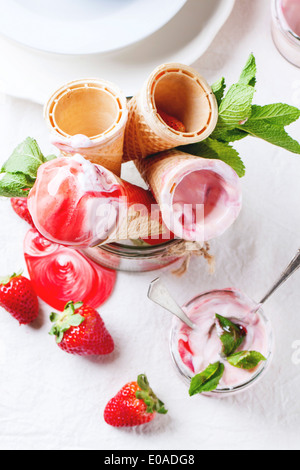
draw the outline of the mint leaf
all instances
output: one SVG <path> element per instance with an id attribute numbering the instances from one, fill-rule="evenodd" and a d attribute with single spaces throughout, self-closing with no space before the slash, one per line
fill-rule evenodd
<path id="1" fill-rule="evenodd" d="M 44 157 L 46 162 L 51 161 L 57 158 L 58 157 L 54 154 L 50 154 L 52 155 L 49 155 L 45 157 Z"/>
<path id="2" fill-rule="evenodd" d="M 223 345 L 222 352 L 223 356 L 230 356 L 240 347 L 243 342 L 245 338 L 245 334 L 243 329 L 238 325 L 230 321 L 229 319 L 217 314 L 216 315 L 216 321 L 217 333 Z"/>
<path id="3" fill-rule="evenodd" d="M 222 78 L 216 82 L 211 86 L 212 90 L 215 95 L 218 105 L 219 107 L 220 105 L 222 100 L 225 92 L 226 86 L 225 82 L 225 78 L 224 77 Z"/>
<path id="4" fill-rule="evenodd" d="M 239 83 L 231 86 L 221 104 L 219 110 L 219 119 L 222 125 L 226 124 L 227 125 L 234 127 L 236 126 L 250 117 L 252 112 L 252 103 L 255 91 L 255 90 L 252 86 L 240 84 Z"/>
<path id="5" fill-rule="evenodd" d="M 1 173 L 23 173 L 28 178 L 35 180 L 37 175 L 37 171 L 40 165 L 46 161 L 36 141 L 32 138 L 28 137 L 25 141 L 18 145 L 4 165 L 2 166 Z"/>
<path id="6" fill-rule="evenodd" d="M 200 143 L 188 145 L 189 146 L 180 147 L 180 151 L 181 150 L 192 155 L 195 155 L 203 158 L 218 159 L 223 161 L 233 168 L 240 177 L 244 176 L 245 172 L 245 167 L 242 161 L 239 156 L 238 152 L 231 146 L 227 143 L 208 138 Z"/>
<path id="7" fill-rule="evenodd" d="M 266 121 L 270 124 L 278 125 L 284 127 L 289 125 L 296 121 L 300 116 L 300 111 L 298 108 L 291 106 L 287 104 L 279 103 L 262 106 L 253 105 L 251 117 L 248 121 L 251 123 L 255 121 Z"/>
<path id="8" fill-rule="evenodd" d="M 244 125 L 238 128 L 247 132 L 251 135 L 262 139 L 272 144 L 285 149 L 296 154 L 300 154 L 300 144 L 295 140 L 286 132 L 284 128 L 279 125 L 275 125 L 267 120 L 254 120 L 249 119 Z"/>
<path id="9" fill-rule="evenodd" d="M 255 87 L 256 83 L 256 75 L 257 71 L 256 62 L 255 58 L 253 54 L 250 54 L 249 58 L 240 76 L 239 83 L 241 84 L 248 85 L 254 87 Z"/>
<path id="10" fill-rule="evenodd" d="M 228 143 L 233 142 L 244 139 L 246 137 L 250 135 L 247 132 L 240 129 L 234 128 L 228 128 L 230 129 L 220 127 L 220 128 L 215 129 L 215 131 L 211 134 L 210 138 L 224 142 Z"/>
<path id="11" fill-rule="evenodd" d="M 0 196 L 9 197 L 9 198 L 14 197 L 27 197 L 29 193 L 28 187 L 30 189 L 33 185 L 32 181 L 27 178 L 24 174 L 20 173 L 11 174 L 7 173 L 0 178 Z"/>
<path id="12" fill-rule="evenodd" d="M 228 357 L 227 359 L 229 363 L 230 364 L 235 367 L 248 370 L 254 369 L 261 361 L 266 361 L 266 359 L 261 353 L 254 351 L 243 351 L 234 354 Z"/>
<path id="13" fill-rule="evenodd" d="M 217 388 L 222 377 L 225 369 L 224 364 L 217 362 L 217 363 L 209 365 L 202 373 L 198 374 L 192 378 L 189 391 L 189 395 L 192 396 L 200 393 L 213 391 Z"/>

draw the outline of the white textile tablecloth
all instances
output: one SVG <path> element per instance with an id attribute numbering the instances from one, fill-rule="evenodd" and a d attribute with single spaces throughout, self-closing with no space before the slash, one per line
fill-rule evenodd
<path id="1" fill-rule="evenodd" d="M 149 283 L 158 273 L 136 274 L 119 273 L 114 294 L 99 310 L 116 343 L 116 351 L 112 358 L 86 359 L 63 353 L 48 334 L 50 328 L 49 315 L 52 309 L 42 302 L 40 325 L 20 327 L 4 310 L 0 308 L 0 449 L 178 449 L 299 449 L 300 403 L 300 355 L 296 353 L 300 343 L 300 272 L 269 300 L 265 307 L 266 313 L 272 317 L 276 341 L 274 360 L 266 376 L 251 390 L 235 397 L 217 400 L 200 397 L 189 398 L 187 389 L 172 365 L 168 345 L 171 317 L 146 299 Z M 207 290 L 235 286 L 258 301 L 276 279 L 300 246 L 300 157 L 258 140 L 248 138 L 236 145 L 245 161 L 247 172 L 243 182 L 244 206 L 238 221 L 226 234 L 212 243 L 212 251 L 216 257 L 216 274 L 210 275 L 204 259 L 194 258 L 188 273 L 180 280 L 168 272 L 161 276 L 180 304 Z M 300 107 L 300 71 L 284 60 L 276 50 L 271 38 L 269 1 L 263 0 L 237 0 L 233 14 L 204 56 L 194 66 L 211 82 L 224 75 L 229 85 L 237 80 L 250 51 L 256 55 L 258 68 L 258 91 L 255 96 L 256 105 L 282 101 Z M 158 417 L 146 427 L 119 430 L 106 425 L 102 416 L 105 404 L 127 382 L 135 379 L 139 373 L 146 373 L 152 386 L 169 410 L 168 415 Z M 42 108 L 35 104 L 2 95 L 0 105 L 1 163 L 8 157 L 16 145 L 29 135 L 37 139 L 44 153 L 53 152 L 42 116 Z M 25 267 L 22 244 L 28 226 L 13 213 L 8 200 L 0 200 L 0 276 Z M 288 132 L 300 140 L 300 124 L 296 122 Z"/>

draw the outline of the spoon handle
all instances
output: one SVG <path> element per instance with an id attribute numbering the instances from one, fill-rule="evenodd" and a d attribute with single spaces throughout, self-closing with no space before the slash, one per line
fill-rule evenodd
<path id="1" fill-rule="evenodd" d="M 150 283 L 148 294 L 148 298 L 157 304 L 169 311 L 175 315 L 184 323 L 191 328 L 194 329 L 195 327 L 194 323 L 193 323 L 175 301 L 159 278 L 158 278 Z"/>
<path id="2" fill-rule="evenodd" d="M 265 303 L 268 298 L 284 283 L 300 268 L 300 250 L 299 248 L 296 255 L 284 271 L 279 279 L 265 296 L 261 301 L 260 304 L 261 304 Z"/>

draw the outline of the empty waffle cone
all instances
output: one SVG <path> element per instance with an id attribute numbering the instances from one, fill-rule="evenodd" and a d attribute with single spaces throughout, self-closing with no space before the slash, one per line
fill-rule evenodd
<path id="1" fill-rule="evenodd" d="M 178 63 L 164 64 L 155 69 L 146 82 L 141 90 L 128 104 L 129 115 L 125 133 L 124 150 L 124 161 L 139 159 L 176 147 L 202 141 L 212 133 L 217 123 L 218 117 L 218 107 L 215 96 L 205 79 L 192 68 Z M 161 118 L 160 111 L 179 120 L 185 126 L 185 132 L 176 131 Z"/>
<path id="2" fill-rule="evenodd" d="M 224 233 L 239 215 L 242 201 L 240 179 L 234 170 L 221 160 L 203 158 L 190 155 L 175 149 L 136 161 L 136 165 L 144 179 L 148 184 L 161 210 L 163 221 L 168 229 L 181 239 L 202 243 L 212 239 Z"/>
<path id="3" fill-rule="evenodd" d="M 69 156 L 79 153 L 93 163 L 101 165 L 119 175 L 123 156 L 124 133 L 128 115 L 126 98 L 120 90 L 112 83 L 97 79 L 82 79 L 65 84 L 52 95 L 44 109 L 44 117 L 51 130 L 53 138 L 52 143 L 58 147 L 64 156 Z"/>
<path id="4" fill-rule="evenodd" d="M 115 229 L 101 244 L 101 245 L 124 240 L 137 240 L 141 238 L 155 238 L 164 233 L 167 240 L 170 233 L 162 221 L 160 210 L 151 192 L 142 188 L 115 177 L 120 186 L 122 191 L 122 198 L 124 198 L 124 204 L 121 203 L 121 207 L 119 221 Z"/>

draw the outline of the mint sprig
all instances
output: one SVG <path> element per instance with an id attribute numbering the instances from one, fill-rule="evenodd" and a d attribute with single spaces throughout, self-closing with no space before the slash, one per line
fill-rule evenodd
<path id="1" fill-rule="evenodd" d="M 214 391 L 218 386 L 220 381 L 223 376 L 225 368 L 223 363 L 218 362 L 209 365 L 202 373 L 196 375 L 192 378 L 189 391 L 189 395 L 192 396 L 200 393 Z"/>
<path id="2" fill-rule="evenodd" d="M 44 163 L 55 158 L 55 155 L 44 157 L 35 139 L 29 137 L 16 147 L 10 157 L 3 165 L 0 171 L 0 196 L 11 197 L 27 197 L 36 180 L 38 168 Z"/>
<path id="3" fill-rule="evenodd" d="M 235 367 L 248 370 L 251 370 L 258 366 L 258 364 L 262 361 L 266 361 L 267 359 L 260 353 L 256 351 L 242 351 L 234 354 L 228 357 L 227 360 L 229 364 Z"/>
<path id="4" fill-rule="evenodd" d="M 209 138 L 199 144 L 186 146 L 181 150 L 205 158 L 217 158 L 224 161 L 232 167 L 241 178 L 245 173 L 245 167 L 238 152 L 229 144 L 250 136 L 262 139 L 272 144 L 285 149 L 296 154 L 300 154 L 300 144 L 286 132 L 285 127 L 298 120 L 300 116 L 300 110 L 287 104 L 277 103 L 264 106 L 252 105 L 255 92 L 257 67 L 255 57 L 251 53 L 237 83 L 232 85 L 226 93 L 226 83 L 223 77 L 212 85 L 212 90 L 216 97 L 219 108 L 219 119 L 216 128 Z"/>

